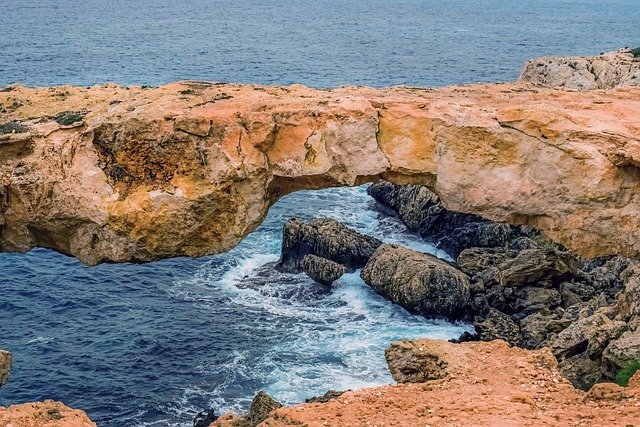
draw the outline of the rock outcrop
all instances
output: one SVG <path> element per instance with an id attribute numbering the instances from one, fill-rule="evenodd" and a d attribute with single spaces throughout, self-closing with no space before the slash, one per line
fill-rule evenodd
<path id="1" fill-rule="evenodd" d="M 9 352 L 4 350 L 0 350 L 0 387 L 5 384 L 11 372 L 12 356 Z"/>
<path id="2" fill-rule="evenodd" d="M 474 233 L 479 227 L 467 228 L 471 221 L 459 221 L 454 229 L 456 234 L 470 236 L 457 248 L 462 249 L 456 260 L 457 266 L 470 277 L 468 304 L 460 309 L 466 319 L 473 319 L 476 335 L 462 334 L 460 341 L 477 339 L 487 341 L 502 339 L 513 345 L 533 349 L 548 347 L 559 361 L 559 368 L 575 386 L 587 390 L 595 383 L 613 379 L 618 371 L 627 365 L 638 360 L 637 329 L 640 325 L 639 270 L 637 261 L 619 257 L 584 261 L 528 229 L 509 226 L 511 231 L 499 239 L 479 240 Z M 402 186 L 384 182 L 370 186 L 370 193 L 383 205 L 396 211 L 409 227 L 420 231 L 423 236 L 438 246 L 443 238 L 430 226 L 443 218 L 458 218 L 461 214 L 447 212 L 433 193 L 424 186 Z M 396 282 L 409 283 L 412 275 L 399 274 L 393 277 Z M 465 247 L 473 242 L 480 244 L 488 241 L 494 242 L 494 247 Z M 394 267 L 385 272 L 376 272 L 377 276 L 394 275 Z M 479 220 L 483 229 L 491 229 L 490 221 Z M 412 304 L 419 306 L 422 300 L 419 296 Z"/>
<path id="3" fill-rule="evenodd" d="M 543 57 L 530 60 L 525 65 L 519 78 L 521 82 L 539 84 L 552 87 L 579 90 L 610 89 L 618 87 L 627 87 L 640 86 L 640 57 L 637 53 L 639 49 L 621 49 L 620 51 L 603 53 L 594 57 Z"/>
<path id="4" fill-rule="evenodd" d="M 614 384 L 598 384 L 587 393 L 574 388 L 560 373 L 553 355 L 546 349 L 531 351 L 510 347 L 502 341 L 455 344 L 437 340 L 418 340 L 392 344 L 387 353 L 387 359 L 392 370 L 408 361 L 417 375 L 406 377 L 406 383 L 347 392 L 325 403 L 309 403 L 278 409 L 270 414 L 262 425 L 276 427 L 301 425 L 346 427 L 372 425 L 431 426 L 471 425 L 482 426 L 513 425 L 546 425 L 555 426 L 578 425 L 600 425 L 615 426 L 636 425 L 640 415 L 640 372 L 631 380 L 629 387 L 620 387 Z"/>
<path id="5" fill-rule="evenodd" d="M 261 223 L 270 206 L 283 195 L 298 189 L 360 184 L 383 177 L 398 183 L 424 184 L 435 190 L 444 208 L 502 222 L 533 227 L 585 257 L 604 255 L 640 256 L 640 178 L 640 122 L 640 89 L 572 92 L 522 84 L 475 85 L 437 89 L 399 88 L 382 89 L 354 88 L 315 90 L 300 86 L 272 87 L 183 81 L 156 88 L 128 88 L 116 86 L 37 88 L 10 86 L 0 91 L 0 251 L 26 251 L 37 246 L 51 248 L 93 264 L 106 261 L 146 261 L 179 255 L 196 256 L 228 250 Z"/>
<path id="6" fill-rule="evenodd" d="M 324 218 L 314 219 L 306 223 L 300 220 L 293 218 L 286 222 L 283 228 L 283 240 L 281 254 L 281 258 L 276 267 L 279 271 L 294 272 L 310 270 L 312 275 L 316 275 L 311 264 L 313 259 L 303 263 L 304 259 L 309 255 L 314 255 L 320 258 L 334 262 L 352 270 L 362 268 L 367 262 L 377 248 L 383 243 L 379 240 L 359 233 L 336 220 Z M 332 271 L 337 275 L 339 267 L 333 266 Z M 306 270 L 302 265 L 306 264 Z"/>
<path id="7" fill-rule="evenodd" d="M 431 255 L 418 252 L 397 245 L 383 244 L 375 251 L 362 271 L 361 276 L 363 280 L 380 294 L 410 311 L 421 314 L 427 317 L 442 317 L 455 320 L 466 314 L 466 308 L 469 298 L 469 279 L 464 273 L 445 262 Z"/>
<path id="8" fill-rule="evenodd" d="M 255 427 L 259 425 L 275 410 L 284 406 L 263 391 L 259 391 L 255 396 L 250 406 L 249 412 L 245 416 L 240 416 L 230 413 L 226 413 L 211 424 L 211 427 Z"/>
<path id="9" fill-rule="evenodd" d="M 43 402 L 27 403 L 5 407 L 0 406 L 0 425 L 8 427 L 10 426 L 21 427 L 96 427 L 95 423 L 89 419 L 85 413 L 79 410 L 72 409 L 59 402 L 51 400 L 46 400 Z"/>
<path id="10" fill-rule="evenodd" d="M 332 283 L 346 273 L 346 267 L 336 262 L 315 255 L 309 254 L 303 258 L 300 264 L 300 268 L 312 279 L 320 283 L 328 285 Z"/>

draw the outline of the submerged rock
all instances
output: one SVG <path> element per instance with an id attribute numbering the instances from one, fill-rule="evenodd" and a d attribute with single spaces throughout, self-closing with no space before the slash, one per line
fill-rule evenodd
<path id="1" fill-rule="evenodd" d="M 466 306 L 470 298 L 469 280 L 466 275 L 451 265 L 433 256 L 415 251 L 396 245 L 383 244 L 377 249 L 361 272 L 362 279 L 380 294 L 410 311 L 429 317 L 443 317 L 451 319 L 456 319 L 464 316 Z"/>
<path id="2" fill-rule="evenodd" d="M 333 219 L 314 219 L 306 223 L 294 218 L 287 221 L 283 228 L 283 238 L 281 258 L 276 267 L 279 271 L 300 272 L 302 260 L 308 255 L 315 255 L 342 265 L 351 270 L 363 267 L 377 248 L 383 243 L 379 240 L 362 234 Z"/>
<path id="3" fill-rule="evenodd" d="M 309 254 L 303 258 L 300 264 L 300 268 L 312 279 L 319 283 L 329 285 L 346 273 L 347 270 L 345 266 L 327 259 L 314 255 Z"/>

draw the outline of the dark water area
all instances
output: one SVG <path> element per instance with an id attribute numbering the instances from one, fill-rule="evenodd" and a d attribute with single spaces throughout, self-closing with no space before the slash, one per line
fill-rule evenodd
<path id="1" fill-rule="evenodd" d="M 73 259 L 40 248 L 27 254 L 0 254 L 0 347 L 12 351 L 15 359 L 11 380 L 0 390 L 0 405 L 52 398 L 86 411 L 101 426 L 189 426 L 196 412 L 212 407 L 222 410 L 244 410 L 257 390 L 264 389 L 285 403 L 295 403 L 330 389 L 345 389 L 391 383 L 382 352 L 391 340 L 426 336 L 452 339 L 467 327 L 431 321 L 410 314 L 380 297 L 354 274 L 346 275 L 327 290 L 300 274 L 253 289 L 237 285 L 251 283 L 261 265 L 278 259 L 282 224 L 290 217 L 332 216 L 363 232 L 413 248 L 447 257 L 406 230 L 399 220 L 379 213 L 363 187 L 294 193 L 275 204 L 263 225 L 227 254 L 195 259 L 173 259 L 143 265 L 127 264 L 87 267 Z M 0 86 L 19 81 L 31 86 L 65 84 L 88 85 L 113 81 L 123 84 L 154 85 L 181 79 L 198 79 L 269 84 L 301 83 L 319 87 L 346 85 L 388 86 L 397 84 L 431 86 L 483 81 L 514 80 L 526 59 L 540 55 L 594 54 L 628 45 L 640 45 L 640 9 L 636 0 L 549 0 L 527 1 L 498 0 L 314 1 L 231 1 L 105 0 L 101 1 L 3 0 L 0 6 Z"/>
<path id="2" fill-rule="evenodd" d="M 301 274 L 287 276 L 256 289 L 237 286 L 252 284 L 260 266 L 278 259 L 283 221 L 294 215 L 306 220 L 316 216 L 332 217 L 371 235 L 443 257 L 447 256 L 409 232 L 397 218 L 378 213 L 364 187 L 297 192 L 278 201 L 263 224 L 231 252 L 201 259 L 172 259 L 143 265 L 131 264 L 105 265 L 89 268 L 75 260 L 41 248 L 25 254 L 1 254 L 0 346 L 13 352 L 15 360 L 11 379 L 0 391 L 0 405 L 53 398 L 84 410 L 102 426 L 163 426 L 188 425 L 197 411 L 207 408 L 240 411 L 247 408 L 253 395 L 262 388 L 285 403 L 296 403 L 332 388 L 340 390 L 391 383 L 383 353 L 390 340 L 427 336 L 448 339 L 458 336 L 469 327 L 427 320 L 410 314 L 380 297 L 359 278 L 358 272 L 346 275 L 327 289 Z"/>
<path id="3" fill-rule="evenodd" d="M 29 85 L 91 85 L 112 81 L 123 84 L 154 85 L 186 79 L 285 84 L 300 83 L 316 87 L 351 85 L 385 86 L 392 85 L 436 86 L 469 82 L 514 80 L 525 60 L 542 55 L 595 54 L 629 45 L 640 45 L 640 10 L 637 0 L 347 0 L 275 1 L 194 0 L 181 2 L 166 0 L 94 0 L 80 1 L 58 0 L 3 0 L 0 6 L 0 85 L 19 82 Z"/>

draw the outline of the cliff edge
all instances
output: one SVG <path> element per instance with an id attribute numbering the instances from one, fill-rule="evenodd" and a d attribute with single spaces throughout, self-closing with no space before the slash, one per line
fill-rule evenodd
<path id="1" fill-rule="evenodd" d="M 0 90 L 0 251 L 26 251 L 39 245 L 79 258 L 86 263 L 144 261 L 181 255 L 196 256 L 227 251 L 261 223 L 270 206 L 283 195 L 299 189 L 359 184 L 384 178 L 397 183 L 419 183 L 433 188 L 446 208 L 480 215 L 489 219 L 534 227 L 585 257 L 616 254 L 634 257 L 640 256 L 640 121 L 640 88 L 585 92 L 571 92 L 521 84 L 489 84 L 437 89 L 402 88 L 376 89 L 359 87 L 319 90 L 299 86 L 281 87 L 189 82 L 179 82 L 156 88 L 114 86 L 34 88 L 10 86 Z"/>

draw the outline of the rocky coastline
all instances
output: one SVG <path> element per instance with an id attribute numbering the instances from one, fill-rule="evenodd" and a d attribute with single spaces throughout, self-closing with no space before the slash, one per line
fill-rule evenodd
<path id="1" fill-rule="evenodd" d="M 640 373 L 632 374 L 627 387 L 613 384 L 619 373 L 640 360 L 640 171 L 640 98 L 638 61 L 632 50 L 590 59 L 536 60 L 525 65 L 520 83 L 443 88 L 438 90 L 345 88 L 323 91 L 294 86 L 286 88 L 183 82 L 151 89 L 117 87 L 30 89 L 12 85 L 0 94 L 0 251 L 25 251 L 39 245 L 72 255 L 91 265 L 102 262 L 147 261 L 178 255 L 198 256 L 228 250 L 258 225 L 272 204 L 284 194 L 300 189 L 375 182 L 367 189 L 382 211 L 398 215 L 408 228 L 450 255 L 452 262 L 362 234 L 334 220 L 319 218 L 306 222 L 293 218 L 284 225 L 281 261 L 265 267 L 265 281 L 274 272 L 302 272 L 328 288 L 345 273 L 359 270 L 361 279 L 380 294 L 409 311 L 428 317 L 473 323 L 475 331 L 453 342 L 426 340 L 392 343 L 385 356 L 396 385 L 366 390 L 335 392 L 287 409 L 264 393 L 257 394 L 247 416 L 198 414 L 195 426 L 351 426 L 383 423 L 445 425 L 496 425 L 507 412 L 515 423 L 634 425 L 640 417 Z M 23 426 L 95 426 L 84 414 L 53 401 L 0 408 L 0 422 Z M 12 355 L 0 351 L 0 386 L 8 379 Z"/>
<path id="2" fill-rule="evenodd" d="M 573 91 L 527 83 L 523 76 L 522 82 L 472 85 L 431 89 L 402 87 L 382 89 L 355 87 L 320 90 L 298 86 L 280 87 L 189 81 L 153 88 L 115 86 L 31 88 L 13 85 L 0 90 L 0 251 L 24 252 L 36 247 L 50 248 L 93 265 L 103 262 L 145 262 L 174 256 L 200 256 L 228 251 L 261 223 L 271 205 L 284 195 L 297 190 L 361 184 L 383 179 L 400 184 L 425 184 L 438 195 L 444 207 L 454 211 L 475 214 L 494 221 L 529 226 L 584 257 L 615 255 L 634 257 L 640 256 L 639 204 L 640 126 L 640 88 L 628 87 L 605 90 Z"/>

